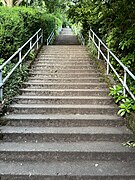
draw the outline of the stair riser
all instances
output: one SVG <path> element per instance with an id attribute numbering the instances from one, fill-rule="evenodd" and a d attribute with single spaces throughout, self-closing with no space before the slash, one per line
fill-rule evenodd
<path id="1" fill-rule="evenodd" d="M 127 134 L 123 135 L 117 134 L 100 134 L 102 133 L 96 134 L 79 134 L 75 133 L 71 134 L 67 134 L 47 133 L 41 133 L 37 134 L 33 132 L 34 133 L 30 133 L 24 134 L 26 133 L 19 133 L 21 134 L 16 133 L 8 134 L 9 133 L 4 134 L 4 133 L 2 134 L 3 138 L 3 141 L 8 142 L 35 142 L 33 143 L 40 142 L 69 142 L 92 141 L 102 141 L 117 142 L 121 142 L 121 143 L 125 141 L 125 142 L 133 138 L 132 136 Z"/>
<path id="2" fill-rule="evenodd" d="M 55 60 L 51 59 L 52 60 L 48 59 L 49 60 L 45 59 L 46 60 L 40 60 L 38 57 L 37 61 L 34 62 L 34 64 L 39 65 L 45 65 L 43 66 L 48 65 L 65 65 L 69 66 L 70 65 L 75 65 L 73 66 L 78 65 L 76 66 L 81 65 L 85 65 L 83 64 L 90 66 L 94 65 L 94 63 L 93 63 L 88 60 L 75 60 L 77 61 L 73 60 L 75 61 L 67 60 L 61 60 L 63 59 L 59 60 L 60 61 L 53 59 Z"/>
<path id="3" fill-rule="evenodd" d="M 101 108 L 97 109 L 99 108 L 79 108 L 81 109 L 73 108 L 28 108 L 30 109 L 26 108 L 16 108 L 12 109 L 11 107 L 11 111 L 15 110 L 14 111 L 14 113 L 18 114 L 22 113 L 20 114 L 32 114 L 30 113 L 35 114 L 108 114 L 113 115 L 117 113 L 117 110 L 113 108 L 106 108 L 108 109 Z"/>
<path id="4" fill-rule="evenodd" d="M 48 152 L 44 152 L 40 151 L 41 152 L 36 151 L 14 152 L 15 151 L 5 152 L 0 152 L 0 160 L 5 160 L 5 159 L 9 161 L 15 160 L 20 161 L 38 161 L 36 162 L 43 161 L 50 161 L 54 160 L 61 161 L 67 161 L 65 162 L 72 161 L 79 161 L 83 160 L 92 161 L 92 160 L 97 161 L 108 161 L 112 160 L 127 161 L 133 161 L 134 159 L 135 153 L 123 152 L 112 152 L 114 153 L 108 152 L 71 152 L 57 152 L 59 151 L 50 152 L 48 149 Z"/>
<path id="5" fill-rule="evenodd" d="M 29 180 L 27 179 L 34 180 L 134 180 L 135 178 L 134 174 L 132 177 L 132 175 L 130 176 L 116 175 L 112 176 L 114 175 L 109 176 L 109 175 L 104 176 L 106 175 L 99 176 L 101 175 L 80 175 L 82 176 L 74 175 L 65 175 L 67 174 L 63 175 L 37 175 L 33 173 L 34 174 L 30 176 L 30 177 L 29 179 L 29 174 L 20 176 L 21 175 L 14 175 L 14 174 L 9 176 L 7 175 L 4 176 L 4 175 L 1 176 L 1 180 Z"/>
<path id="6" fill-rule="evenodd" d="M 21 91 L 23 95 L 34 95 L 39 96 L 37 95 L 41 96 L 39 95 L 48 96 L 108 96 L 109 92 L 108 91 L 104 91 L 98 92 L 94 91 L 90 92 L 92 91 L 80 91 L 82 90 L 78 91 L 56 91 L 58 90 L 54 91 L 46 91 L 48 90 L 44 91 L 41 91 L 39 92 L 35 90 L 36 91 L 21 90 L 23 91 Z"/>
<path id="7" fill-rule="evenodd" d="M 39 83 L 53 83 L 51 82 L 58 83 L 78 83 L 76 82 L 83 83 L 98 83 L 103 82 L 103 78 L 102 80 L 98 79 L 78 79 L 80 78 L 76 79 L 69 79 L 71 78 L 67 79 L 56 79 L 58 78 L 51 79 L 47 78 L 41 79 L 37 77 L 38 78 L 29 78 L 29 82 L 28 80 L 29 84 L 30 82 Z"/>
<path id="8" fill-rule="evenodd" d="M 90 104 L 97 105 L 95 104 L 102 105 L 107 105 L 112 104 L 112 101 L 114 100 L 110 99 L 86 99 L 82 100 L 78 99 L 18 99 L 20 98 L 16 99 L 18 98 L 14 99 L 15 102 L 22 104 L 81 104 L 79 105 L 84 104 Z"/>
<path id="9" fill-rule="evenodd" d="M 54 70 L 71 70 L 69 69 L 73 70 L 72 69 L 76 70 L 80 69 L 78 70 L 90 70 L 88 71 L 93 70 L 95 70 L 93 66 L 72 66 L 74 65 L 68 66 L 62 66 L 56 65 L 58 66 L 54 65 L 49 65 L 43 66 L 44 65 L 40 66 L 34 66 L 33 65 L 32 70 L 45 70 L 43 71 L 51 69 L 50 70 L 56 69 Z"/>
<path id="10" fill-rule="evenodd" d="M 83 62 L 85 61 L 78 61 L 80 62 L 76 61 L 69 61 L 68 60 L 66 61 L 61 60 L 59 61 L 52 60 L 54 61 L 50 60 L 46 60 L 46 59 L 42 61 L 40 60 L 41 61 L 38 60 L 33 63 L 37 66 L 43 66 L 41 65 L 46 66 L 60 66 L 58 65 L 62 66 L 66 66 L 64 65 L 69 66 L 73 66 L 71 65 L 76 66 L 82 66 L 80 65 L 85 66 L 89 66 L 87 67 L 91 66 L 89 67 L 94 66 L 95 68 L 94 63 L 87 61 Z"/>
<path id="11" fill-rule="evenodd" d="M 64 84 L 66 85 L 62 84 L 58 84 L 60 83 L 55 84 L 51 83 L 53 84 L 37 84 L 39 83 L 35 84 L 27 84 L 29 83 L 25 84 L 25 87 L 30 88 L 39 89 L 37 88 L 42 89 L 42 88 L 45 89 L 96 89 L 96 90 L 100 88 L 107 88 L 107 85 L 105 84 L 95 84 L 97 85 L 93 84 L 76 84 L 78 83 L 71 85 L 73 84 Z"/>
<path id="12" fill-rule="evenodd" d="M 95 126 L 110 126 L 108 127 L 112 126 L 110 127 L 122 126 L 124 125 L 124 121 L 122 120 L 103 120 L 105 119 L 97 120 L 80 120 L 76 119 L 72 120 L 68 119 L 69 120 L 63 119 L 49 119 L 51 120 L 47 119 L 41 120 L 42 119 L 35 120 L 27 119 L 19 120 L 13 119 L 15 120 L 10 120 L 8 121 L 8 125 L 15 126 L 25 126 L 42 127 L 80 127 L 84 126 L 82 127 Z"/>
<path id="13" fill-rule="evenodd" d="M 66 73 L 64 74 L 74 73 L 78 74 L 79 73 L 97 73 L 98 72 L 99 74 L 99 71 L 97 71 L 94 69 L 86 69 L 88 70 L 84 69 L 56 69 L 58 68 L 52 69 L 47 69 L 49 68 L 45 69 L 34 69 L 30 70 L 30 73 L 34 73 L 33 72 L 38 74 L 41 73 L 56 73 L 54 74 L 61 73 Z"/>
<path id="14" fill-rule="evenodd" d="M 34 78 L 44 78 L 42 77 L 47 78 L 86 78 L 90 77 L 91 78 L 95 78 L 100 77 L 100 74 L 93 74 L 95 73 L 91 74 L 76 74 L 78 73 L 70 74 L 72 73 L 68 74 L 70 73 L 66 74 L 66 73 L 61 74 L 57 73 L 51 74 L 52 73 L 44 74 L 46 73 L 41 74 L 40 72 L 40 74 L 34 73 L 30 73 L 31 76 L 34 76 Z"/>
<path id="15" fill-rule="evenodd" d="M 57 59 L 55 58 L 60 59 L 71 59 L 75 60 L 80 59 L 89 59 L 89 56 L 85 54 L 70 54 L 72 55 L 68 54 L 70 55 L 65 54 L 61 54 L 55 55 L 57 54 L 52 55 L 54 54 L 50 54 L 46 55 L 48 54 L 42 55 L 41 53 L 40 58 L 41 59 Z"/>

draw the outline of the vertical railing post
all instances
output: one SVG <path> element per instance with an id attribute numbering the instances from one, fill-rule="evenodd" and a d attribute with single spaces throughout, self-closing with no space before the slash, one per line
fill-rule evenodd
<path id="1" fill-rule="evenodd" d="M 91 31 L 89 29 L 89 42 L 90 44 L 91 36 Z"/>
<path id="2" fill-rule="evenodd" d="M 22 49 L 20 49 L 19 54 L 19 58 L 20 66 L 20 70 L 22 67 Z"/>
<path id="3" fill-rule="evenodd" d="M 125 89 L 127 80 L 127 73 L 125 68 L 124 70 L 124 75 L 123 88 L 123 93 L 125 97 L 126 93 L 126 87 Z"/>
<path id="4" fill-rule="evenodd" d="M 0 69 L 0 97 L 1 103 L 3 100 L 3 86 L 2 73 L 2 69 Z"/>
<path id="5" fill-rule="evenodd" d="M 101 45 L 100 40 L 98 40 L 98 59 L 100 59 L 100 47 Z"/>
<path id="6" fill-rule="evenodd" d="M 37 35 L 37 50 L 39 48 L 39 44 L 38 39 L 39 39 L 38 32 Z"/>
<path id="7" fill-rule="evenodd" d="M 93 34 L 93 38 L 92 36 L 93 40 L 94 43 L 95 41 L 94 36 L 94 32 Z"/>
<path id="8" fill-rule="evenodd" d="M 30 40 L 30 50 L 32 47 L 32 40 Z"/>
<path id="9" fill-rule="evenodd" d="M 48 42 L 48 38 L 47 41 L 47 47 L 49 43 Z"/>
<path id="10" fill-rule="evenodd" d="M 107 51 L 107 76 L 109 73 L 109 67 L 110 57 L 110 53 L 108 48 Z"/>

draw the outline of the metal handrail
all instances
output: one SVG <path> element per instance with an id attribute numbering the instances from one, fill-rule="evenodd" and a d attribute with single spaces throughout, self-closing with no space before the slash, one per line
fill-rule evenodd
<path id="1" fill-rule="evenodd" d="M 42 45 L 43 41 L 43 32 L 41 28 L 25 43 L 25 44 L 21 47 L 6 61 L 0 66 L 0 97 L 2 102 L 3 98 L 3 86 L 8 79 L 20 64 L 20 68 L 21 66 L 21 65 L 26 56 L 27 56 L 32 49 L 34 49 L 34 48 L 36 44 L 36 49 L 40 48 L 39 47 L 39 42 L 40 40 Z M 15 57 L 17 56 L 15 55 L 19 55 L 18 58 L 18 62 L 16 64 L 7 75 L 3 80 L 2 75 L 3 74 L 2 71 L 5 66 Z M 23 55 L 22 56 L 22 51 L 25 46 L 26 48 L 26 44 L 27 46 L 29 43 L 29 48 L 27 52 Z M 32 42 L 35 37 L 36 37 L 36 41 L 34 43 Z"/>
<path id="2" fill-rule="evenodd" d="M 49 45 L 53 38 L 55 34 L 54 32 L 55 32 L 54 28 L 47 39 L 47 47 Z"/>
<path id="3" fill-rule="evenodd" d="M 92 40 L 98 50 L 98 60 L 100 57 L 100 53 L 106 61 L 107 63 L 107 76 L 109 73 L 110 68 L 111 68 L 121 83 L 123 87 L 123 92 L 125 96 L 126 92 L 127 91 L 133 99 L 134 100 L 135 100 L 135 96 L 130 90 L 127 84 L 127 73 L 134 81 L 135 79 L 135 75 L 120 61 L 114 54 L 102 41 L 94 32 L 92 29 L 90 29 L 89 34 L 89 43 L 91 39 Z M 111 56 L 116 60 L 123 69 L 124 71 L 123 80 L 113 66 L 110 61 L 110 58 Z M 105 48 L 107 52 L 107 56 L 104 54 L 101 48 L 101 45 Z"/>

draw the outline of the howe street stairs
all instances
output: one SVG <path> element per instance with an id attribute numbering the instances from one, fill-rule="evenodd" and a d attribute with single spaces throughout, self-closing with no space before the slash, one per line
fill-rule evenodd
<path id="1" fill-rule="evenodd" d="M 43 46 L 30 71 L 29 79 L 20 90 L 20 95 L 15 97 L 10 107 L 10 113 L 2 118 L 7 121 L 7 125 L 2 127 L 0 132 L 3 137 L 0 143 L 0 172 L 1 180 L 26 180 L 30 179 L 35 180 L 64 180 L 69 179 L 73 180 L 77 179 L 84 180 L 135 180 L 135 148 L 124 147 L 122 143 L 132 139 L 133 135 L 123 124 L 123 120 L 117 116 L 117 108 L 108 94 L 109 92 L 107 84 L 100 73 L 93 61 L 89 56 L 85 48 L 79 44 L 76 38 L 72 33 L 70 29 L 65 28 L 55 41 L 55 45 Z"/>

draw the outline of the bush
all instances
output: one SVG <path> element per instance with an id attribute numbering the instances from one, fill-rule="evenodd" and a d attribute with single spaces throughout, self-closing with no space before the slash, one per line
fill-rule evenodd
<path id="1" fill-rule="evenodd" d="M 54 15 L 48 14 L 44 11 L 32 8 L 20 7 L 9 8 L 7 7 L 0 7 L 0 64 L 1 64 L 5 61 L 13 54 L 18 50 L 18 48 L 22 46 L 39 28 L 42 28 L 44 32 L 44 41 L 46 44 L 46 40 L 53 29 L 57 32 L 59 25 L 60 27 L 62 23 L 61 20 Z M 4 96 L 6 100 L 6 102 L 10 101 L 12 98 L 17 92 L 19 88 L 25 79 L 27 75 L 28 69 L 27 64 L 24 64 L 21 71 L 18 67 L 16 70 L 8 80 L 5 85 L 4 88 Z M 10 70 L 15 66 L 16 61 L 18 61 L 18 59 L 16 56 L 10 63 L 9 62 L 5 68 L 4 66 L 3 73 L 3 77 L 5 77 Z"/>
<path id="2" fill-rule="evenodd" d="M 61 20 L 54 15 L 48 14 L 44 11 L 43 12 L 36 9 L 23 7 L 13 7 L 15 8 L 0 7 L 0 58 L 2 58 L 6 60 L 8 58 L 20 47 L 40 28 L 42 28 L 44 32 L 44 42 L 46 42 L 46 40 L 54 27 L 56 31 L 58 28 L 62 24 Z"/>

